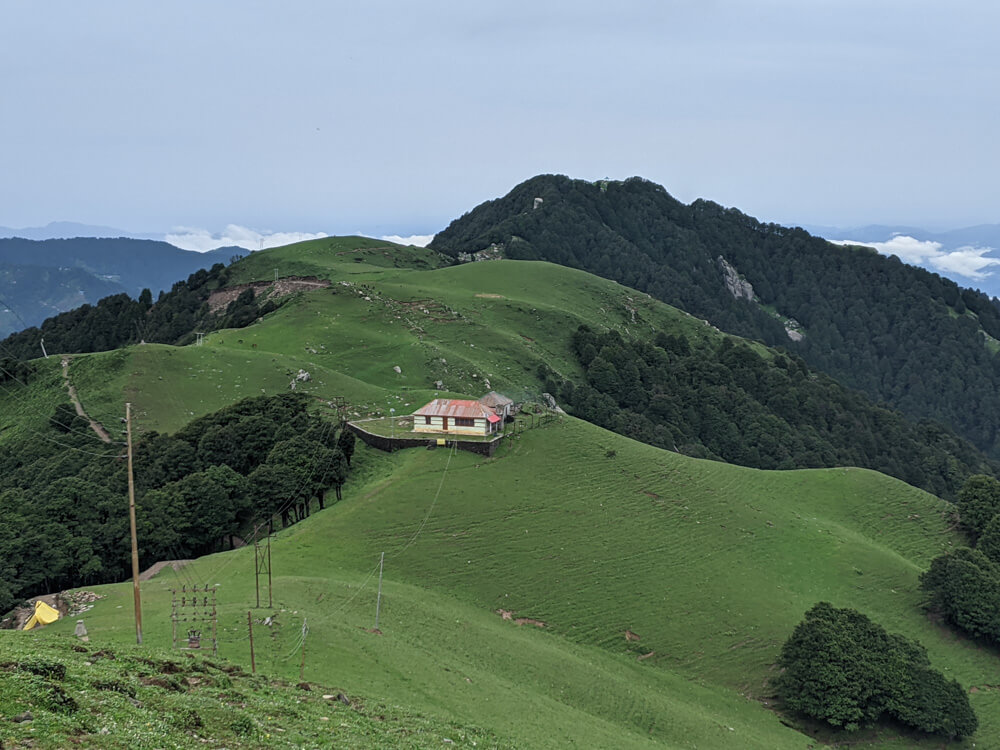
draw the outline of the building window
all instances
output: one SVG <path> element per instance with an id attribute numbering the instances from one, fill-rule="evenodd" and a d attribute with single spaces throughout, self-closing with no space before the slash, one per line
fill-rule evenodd
<path id="1" fill-rule="evenodd" d="M 425 416 L 425 420 L 424 424 L 426 425 L 430 425 L 431 423 L 431 417 L 429 416 Z"/>
<path id="2" fill-rule="evenodd" d="M 455 417 L 455 426 L 460 427 L 475 427 L 475 419 L 471 418 Z"/>

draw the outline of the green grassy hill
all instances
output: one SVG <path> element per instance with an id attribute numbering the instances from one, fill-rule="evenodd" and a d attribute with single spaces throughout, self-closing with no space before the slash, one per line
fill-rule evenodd
<path id="1" fill-rule="evenodd" d="M 296 682 L 305 645 L 305 679 L 430 718 L 435 726 L 481 726 L 485 741 L 531 747 L 805 748 L 848 739 L 827 733 L 816 739 L 790 728 L 770 709 L 767 683 L 780 645 L 814 602 L 858 608 L 889 629 L 921 640 L 935 666 L 970 689 L 981 727 L 975 738 L 953 747 L 1000 747 L 1000 706 L 995 689 L 996 655 L 933 624 L 923 612 L 916 578 L 934 556 L 958 542 L 945 502 L 895 480 L 857 468 L 766 473 L 657 450 L 566 416 L 506 443 L 492 460 L 446 450 L 407 450 L 389 456 L 360 446 L 343 501 L 278 534 L 272 546 L 275 607 L 254 612 L 273 621 L 256 627 L 258 668 L 271 678 Z M 537 393 L 539 361 L 566 375 L 577 375 L 567 336 L 581 323 L 631 332 L 659 329 L 708 338 L 721 335 L 703 322 L 611 282 L 548 264 L 520 262 L 480 263 L 418 272 L 366 260 L 305 260 L 287 249 L 256 255 L 243 280 L 286 272 L 330 277 L 333 286 L 300 295 L 251 328 L 208 334 L 202 347 L 136 346 L 124 351 L 74 357 L 69 371 L 86 409 L 113 420 L 125 399 L 134 402 L 142 429 L 173 431 L 193 418 L 248 395 L 285 391 L 300 368 L 311 373 L 304 388 L 321 402 L 344 395 L 357 415 L 415 409 L 436 391 L 477 396 L 489 386 L 519 396 Z M 249 666 L 246 614 L 255 602 L 253 550 L 243 549 L 201 559 L 178 572 L 168 569 L 143 586 L 145 639 L 148 648 L 170 647 L 170 587 L 218 584 L 221 657 Z M 31 387 L 0 394 L 0 444 L 39 432 L 62 392 L 59 364 L 50 358 Z M 120 648 L 134 639 L 129 583 L 96 588 L 107 596 L 85 615 L 93 648 Z M 885 729 L 849 739 L 855 747 L 941 747 L 943 742 Z M 37 634 L 2 634 L 0 650 L 71 635 L 74 621 L 66 619 Z M 374 628 L 379 555 L 386 553 L 379 635 Z M 346 746 L 385 746 L 375 726 L 369 739 L 351 739 Z"/>
<path id="2" fill-rule="evenodd" d="M 806 747 L 810 741 L 786 728 L 768 709 L 767 680 L 780 645 L 811 604 L 821 599 L 860 609 L 889 628 L 923 641 L 935 666 L 979 691 L 972 697 L 983 726 L 974 741 L 989 746 L 1000 732 L 1000 711 L 992 685 L 996 657 L 932 624 L 921 611 L 916 577 L 933 555 L 955 543 L 943 502 L 876 473 L 856 470 L 763 472 L 677 456 L 568 419 L 530 431 L 492 460 L 446 451 L 409 450 L 391 456 L 363 449 L 344 501 L 279 534 L 272 547 L 275 598 L 272 628 L 257 628 L 257 663 L 267 674 L 296 681 L 300 669 L 302 621 L 308 624 L 305 677 L 450 721 L 480 726 L 524 747 Z M 170 646 L 170 587 L 219 584 L 221 655 L 246 666 L 249 659 L 245 614 L 255 602 L 252 549 L 208 557 L 179 572 L 168 570 L 144 586 L 144 632 L 148 645 Z M 109 596 L 85 615 L 94 646 L 129 643 L 133 638 L 130 585 L 97 587 Z M 941 740 L 924 740 L 884 730 L 855 747 L 938 747 Z M 378 558 L 386 553 L 381 635 L 369 632 L 374 624 Z M 543 627 L 503 619 L 498 610 L 545 623 Z M 72 621 L 50 626 L 48 633 L 69 634 Z"/>
<path id="3" fill-rule="evenodd" d="M 443 392 L 477 396 L 493 387 L 521 398 L 539 396 L 538 364 L 543 362 L 562 375 L 579 375 L 579 366 L 568 349 L 569 335 L 581 323 L 624 331 L 681 330 L 692 338 L 721 335 L 703 322 L 631 290 L 587 274 L 548 264 L 509 261 L 416 272 L 348 262 L 335 262 L 325 271 L 312 264 L 307 273 L 332 278 L 332 287 L 300 294 L 251 328 L 217 331 L 205 336 L 203 346 L 174 347 L 150 343 L 112 352 L 73 356 L 70 375 L 87 410 L 117 420 L 125 400 L 133 401 L 140 429 L 175 430 L 192 419 L 246 396 L 283 392 L 301 368 L 313 378 L 302 386 L 321 400 L 343 395 L 354 405 L 353 415 L 410 413 L 435 395 L 435 381 L 443 382 Z M 278 251 L 276 257 L 260 259 L 258 253 L 234 266 L 236 277 L 248 261 L 286 271 Z M 43 371 L 55 379 L 59 358 L 40 361 Z M 300 273 L 307 271 L 294 262 L 289 265 Z"/>

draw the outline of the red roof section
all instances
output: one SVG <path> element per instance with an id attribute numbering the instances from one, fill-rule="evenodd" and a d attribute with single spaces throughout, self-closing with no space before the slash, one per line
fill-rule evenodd
<path id="1" fill-rule="evenodd" d="M 489 409 L 479 402 L 471 400 L 445 399 L 435 399 L 415 412 L 413 416 L 436 416 L 453 418 L 458 417 L 462 418 L 485 419 L 493 421 L 499 421 L 499 417 Z"/>

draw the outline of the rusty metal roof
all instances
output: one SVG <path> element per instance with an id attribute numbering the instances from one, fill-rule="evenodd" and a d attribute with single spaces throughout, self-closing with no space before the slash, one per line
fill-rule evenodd
<path id="1" fill-rule="evenodd" d="M 431 416 L 488 419 L 491 415 L 495 416 L 492 411 L 478 401 L 451 399 L 435 399 L 415 412 L 413 416 Z"/>

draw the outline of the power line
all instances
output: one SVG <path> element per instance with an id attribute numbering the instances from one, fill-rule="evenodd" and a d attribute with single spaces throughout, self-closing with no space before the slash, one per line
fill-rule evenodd
<path id="1" fill-rule="evenodd" d="M 437 491 L 420 525 L 415 533 L 403 547 L 392 553 L 391 557 L 399 555 L 411 546 L 420 535 L 437 503 L 439 497 L 450 465 L 451 460 L 457 451 L 457 442 L 453 442 L 452 450 L 449 454 Z"/>
<path id="2" fill-rule="evenodd" d="M 26 322 L 20 315 L 14 307 L 4 299 L 0 297 L 0 304 L 2 304 L 24 325 L 24 329 L 27 329 L 33 327 Z"/>
<path id="3" fill-rule="evenodd" d="M 100 438 L 89 428 L 85 430 L 81 428 L 76 428 L 71 425 L 56 422 L 68 432 L 74 432 L 77 434 L 100 440 Z M 28 384 L 18 378 L 11 372 L 0 366 L 0 371 L 23 386 L 27 388 Z M 28 406 L 29 410 L 40 416 L 48 421 L 53 421 L 51 416 L 46 417 L 45 414 L 32 406 Z M 0 386 L 8 396 L 17 400 L 18 396 L 15 392 L 9 390 L 0 382 Z M 124 445 L 123 442 L 118 444 Z"/>
<path id="4" fill-rule="evenodd" d="M 297 500 L 299 494 L 309 480 L 304 479 L 299 485 L 295 492 L 277 510 L 270 513 L 266 519 L 264 517 L 262 513 L 254 518 L 253 523 L 267 523 L 275 516 L 290 509 Z M 237 560 L 237 555 L 231 555 L 223 564 L 221 567 L 213 571 L 212 575 L 217 578 L 221 573 Z M 331 422 L 326 422 L 324 427 L 325 435 L 329 435 L 330 431 L 335 430 L 338 424 Z M 323 476 L 321 482 L 324 482 L 332 466 L 333 459 L 331 457 Z M 316 460 L 318 463 L 319 459 L 317 456 Z"/>

